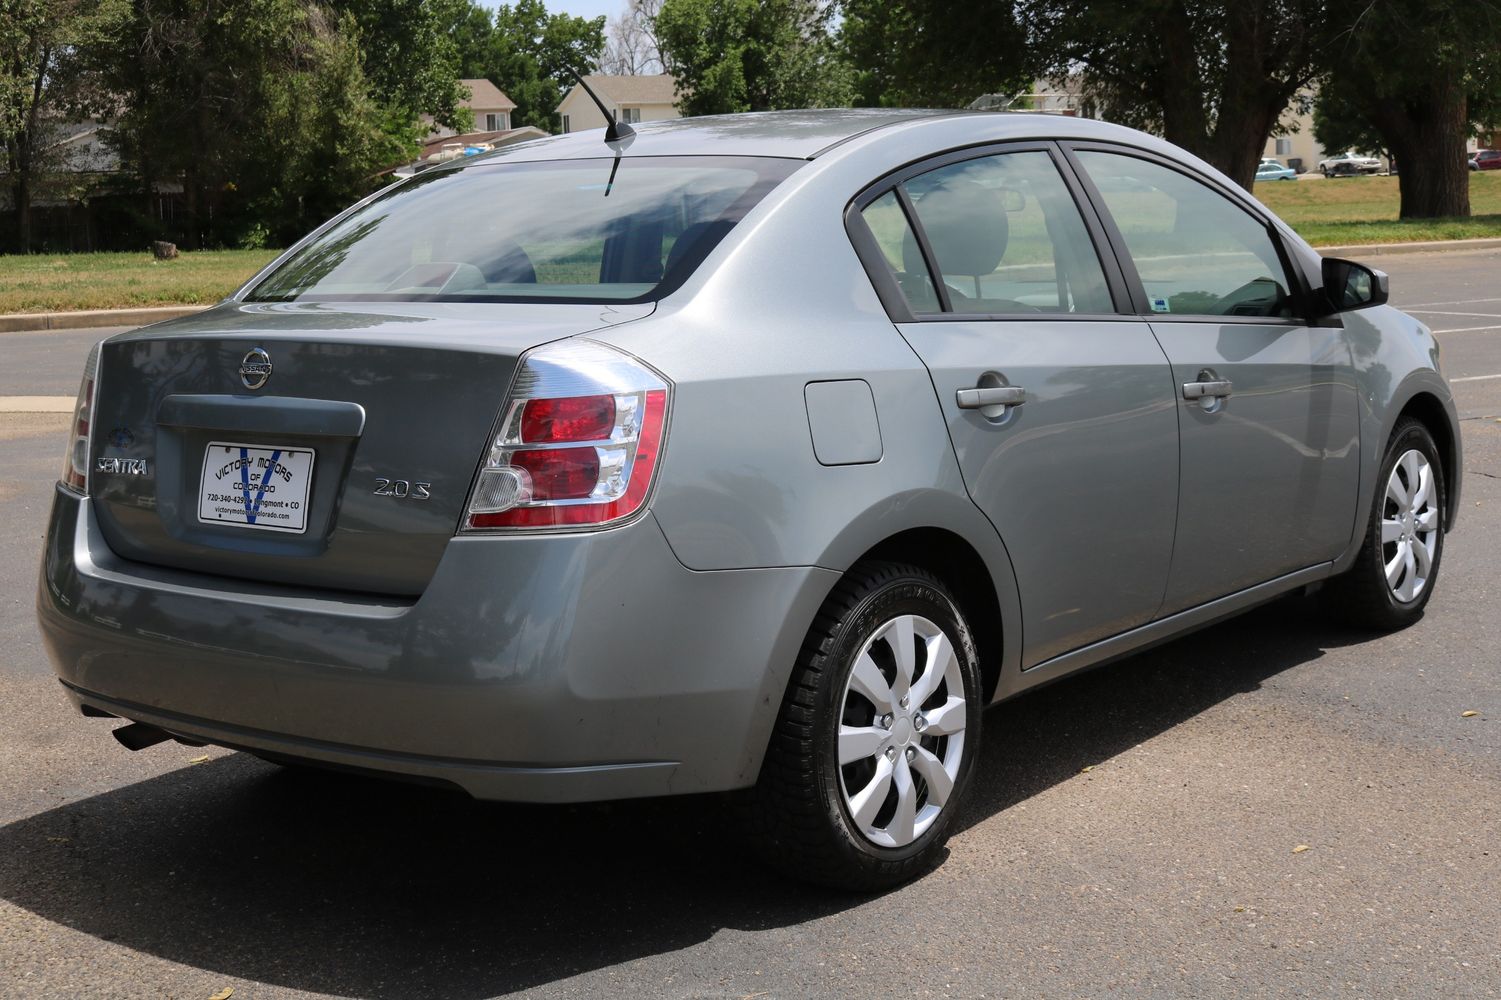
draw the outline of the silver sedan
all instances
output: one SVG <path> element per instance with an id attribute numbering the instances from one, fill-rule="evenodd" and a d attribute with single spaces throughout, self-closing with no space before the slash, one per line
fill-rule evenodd
<path id="1" fill-rule="evenodd" d="M 114 735 L 134 750 L 166 739 L 231 746 L 287 765 L 340 767 L 451 785 L 483 798 L 554 802 L 729 791 L 752 847 L 797 876 L 865 890 L 897 884 L 933 864 L 961 806 L 981 737 L 983 707 L 1291 592 L 1323 588 L 1330 607 L 1373 629 L 1398 629 L 1423 614 L 1458 506 L 1459 433 L 1432 332 L 1387 304 L 1386 276 L 1351 261 L 1324 260 L 1260 204 L 1208 166 L 1157 138 L 1099 122 L 1029 114 L 826 110 L 683 120 L 538 140 L 435 169 L 380 192 L 323 226 L 212 311 L 107 339 L 90 356 L 47 537 L 38 600 L 42 632 L 65 691 L 85 715 L 128 720 Z"/>

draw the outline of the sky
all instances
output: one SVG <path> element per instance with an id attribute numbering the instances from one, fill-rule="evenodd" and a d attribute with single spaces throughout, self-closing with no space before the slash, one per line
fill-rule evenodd
<path id="1" fill-rule="evenodd" d="M 628 0 L 544 0 L 546 8 L 553 13 L 562 13 L 591 18 L 602 15 L 613 16 L 621 12 L 625 7 Z M 496 6 L 497 0 L 484 0 L 485 5 L 492 8 Z"/>

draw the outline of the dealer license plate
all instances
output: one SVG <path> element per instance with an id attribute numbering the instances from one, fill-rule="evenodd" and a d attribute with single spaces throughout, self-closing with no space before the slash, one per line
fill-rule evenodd
<path id="1" fill-rule="evenodd" d="M 236 524 L 259 529 L 298 533 L 305 532 L 308 499 L 315 451 L 303 448 L 282 448 L 224 442 L 210 442 L 206 450 L 200 483 L 198 515 L 201 522 Z"/>

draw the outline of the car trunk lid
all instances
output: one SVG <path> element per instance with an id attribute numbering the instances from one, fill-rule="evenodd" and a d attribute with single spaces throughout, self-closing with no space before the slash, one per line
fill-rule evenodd
<path id="1" fill-rule="evenodd" d="M 652 305 L 383 303 L 225 304 L 200 315 L 109 339 L 101 350 L 90 490 L 101 530 L 113 550 L 128 559 L 217 575 L 337 589 L 404 595 L 420 595 L 459 524 L 467 494 L 521 354 L 534 346 L 649 315 Z"/>

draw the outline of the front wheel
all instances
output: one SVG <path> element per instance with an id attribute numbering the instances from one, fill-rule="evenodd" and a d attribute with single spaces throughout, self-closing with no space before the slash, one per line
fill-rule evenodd
<path id="1" fill-rule="evenodd" d="M 855 566 L 827 599 L 801 652 L 755 790 L 745 799 L 753 847 L 768 863 L 798 878 L 846 889 L 869 891 L 891 888 L 927 870 L 938 860 L 969 779 L 980 736 L 982 688 L 974 643 L 963 615 L 940 581 L 921 569 L 889 562 Z"/>
<path id="2" fill-rule="evenodd" d="M 1389 443 L 1377 482 L 1378 491 L 1367 525 L 1365 539 L 1354 565 L 1332 585 L 1334 599 L 1353 624 L 1382 631 L 1396 630 L 1416 622 L 1432 594 L 1443 551 L 1444 478 L 1438 448 L 1424 424 L 1408 418 L 1398 423 Z"/>

